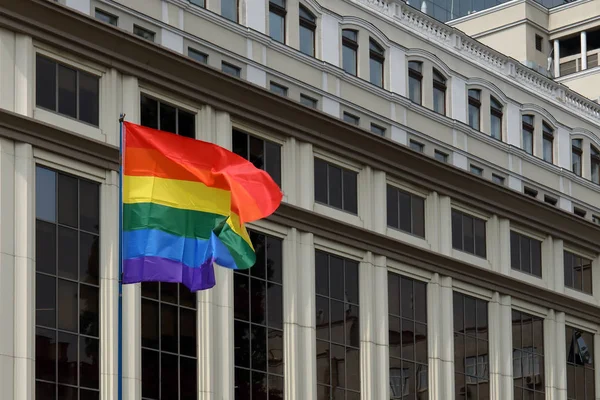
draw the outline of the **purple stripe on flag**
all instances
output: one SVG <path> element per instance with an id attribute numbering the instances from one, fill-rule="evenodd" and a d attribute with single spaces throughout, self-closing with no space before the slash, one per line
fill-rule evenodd
<path id="1" fill-rule="evenodd" d="M 180 262 L 160 257 L 152 256 L 148 257 L 141 257 L 123 260 L 123 283 L 127 284 L 151 281 L 184 283 L 191 291 L 203 290 L 211 288 L 215 285 L 215 279 L 213 263 L 213 259 L 207 260 L 199 267 L 195 268 L 191 268 Z"/>

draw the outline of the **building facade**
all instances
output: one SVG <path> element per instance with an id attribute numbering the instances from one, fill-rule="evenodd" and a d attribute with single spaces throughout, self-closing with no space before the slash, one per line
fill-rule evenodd
<path id="1" fill-rule="evenodd" d="M 312 0 L 60 0 L 0 0 L 0 320 L 0 397 L 8 399 L 116 399 L 121 384 L 124 399 L 361 399 L 600 399 L 600 368 L 594 368 L 600 353 L 600 105 L 401 2 L 338 0 L 319 2 Z M 270 173 L 285 195 L 276 214 L 249 227 L 257 255 L 257 264 L 245 273 L 216 267 L 216 287 L 193 295 L 181 285 L 150 283 L 122 286 L 122 323 L 119 328 L 118 223 L 119 195 L 119 117 L 123 112 L 128 121 L 217 144 L 236 152 Z M 120 355 L 117 344 L 120 333 L 124 344 Z"/>

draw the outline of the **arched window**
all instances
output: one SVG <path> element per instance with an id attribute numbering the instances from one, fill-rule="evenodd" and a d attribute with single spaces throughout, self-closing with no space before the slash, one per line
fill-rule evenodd
<path id="1" fill-rule="evenodd" d="M 423 77 L 422 72 L 422 63 L 417 61 L 409 61 L 408 66 L 409 74 L 409 96 L 410 100 L 418 104 L 422 104 L 422 81 Z"/>
<path id="2" fill-rule="evenodd" d="M 534 125 L 534 119 L 533 115 L 522 115 L 522 146 L 523 150 L 529 154 L 533 155 L 533 147 Z"/>
<path id="3" fill-rule="evenodd" d="M 582 139 L 572 139 L 572 170 L 576 175 L 581 176 L 582 174 Z"/>
<path id="4" fill-rule="evenodd" d="M 313 57 L 315 56 L 315 41 L 316 21 L 316 17 L 305 7 L 301 5 L 299 7 L 299 23 L 300 51 L 303 53 Z"/>
<path id="5" fill-rule="evenodd" d="M 543 121 L 542 127 L 543 125 L 543 159 L 548 162 L 553 163 L 553 150 L 554 130 L 550 125 Z"/>
<path id="6" fill-rule="evenodd" d="M 491 122 L 490 131 L 492 137 L 499 140 L 502 140 L 502 131 L 503 107 L 501 103 L 494 97 L 490 97 L 490 112 Z"/>
<path id="7" fill-rule="evenodd" d="M 591 181 L 597 184 L 600 184 L 600 151 L 594 146 L 590 144 L 590 150 L 591 172 Z"/>
<path id="8" fill-rule="evenodd" d="M 344 29 L 342 32 L 342 47 L 343 69 L 348 73 L 357 76 L 357 63 L 358 41 L 358 33 L 356 30 Z"/>
<path id="9" fill-rule="evenodd" d="M 371 83 L 380 87 L 383 87 L 383 77 L 385 53 L 383 47 L 376 42 L 372 39 L 369 40 L 370 54 L 370 81 Z"/>
<path id="10" fill-rule="evenodd" d="M 438 113 L 445 114 L 446 108 L 446 79 L 444 75 L 434 68 L 433 71 L 433 110 Z"/>
<path id="11" fill-rule="evenodd" d="M 474 129 L 480 130 L 480 123 L 481 117 L 480 113 L 481 103 L 481 90 L 475 89 L 468 89 L 468 102 L 469 106 L 468 110 L 469 126 Z"/>
<path id="12" fill-rule="evenodd" d="M 281 43 L 285 43 L 285 19 L 287 11 L 286 10 L 286 0 L 269 0 L 269 34 L 271 38 Z"/>

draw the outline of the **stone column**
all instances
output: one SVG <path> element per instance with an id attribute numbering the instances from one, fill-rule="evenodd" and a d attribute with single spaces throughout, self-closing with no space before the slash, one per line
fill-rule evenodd
<path id="1" fill-rule="evenodd" d="M 580 34 L 581 52 L 581 70 L 583 70 L 587 69 L 587 38 L 586 31 L 582 31 Z"/>
<path id="2" fill-rule="evenodd" d="M 374 352 L 372 360 L 373 373 L 372 382 L 374 399 L 384 399 L 389 398 L 389 338 L 388 315 L 388 291 L 387 278 L 388 274 L 386 257 L 382 256 L 375 256 L 373 261 L 374 269 L 373 274 L 374 292 L 375 296 L 372 303 L 373 307 L 372 311 L 373 319 L 373 331 Z"/>
<path id="3" fill-rule="evenodd" d="M 554 333 L 555 331 L 554 342 L 549 346 L 543 346 L 546 348 L 551 349 L 555 349 L 555 356 L 553 364 L 554 373 L 553 377 L 555 384 L 555 388 L 554 392 L 556 396 L 556 400 L 567 400 L 567 375 L 566 368 L 567 356 L 566 351 L 565 312 L 556 312 L 555 316 L 556 318 Z"/>
<path id="4" fill-rule="evenodd" d="M 440 297 L 438 305 L 439 313 L 439 324 L 437 341 L 439 348 L 439 398 L 441 400 L 449 400 L 454 399 L 455 388 L 454 375 L 454 355 L 453 310 L 453 302 L 452 277 L 440 277 Z"/>
<path id="5" fill-rule="evenodd" d="M 25 116 L 32 117 L 33 115 L 33 62 L 34 64 L 32 37 L 21 34 L 16 34 L 15 51 L 15 81 L 14 85 L 15 95 L 15 112 Z"/>
<path id="6" fill-rule="evenodd" d="M 554 77 L 556 78 L 560 77 L 560 51 L 559 40 L 555 39 L 553 43 L 554 49 Z"/>
<path id="7" fill-rule="evenodd" d="M 373 312 L 376 299 L 383 293 L 374 287 L 374 277 L 373 254 L 368 251 L 359 266 L 359 292 L 360 306 L 359 310 L 360 328 L 360 376 L 361 400 L 375 400 L 374 375 L 374 356 L 376 352 L 374 340 L 374 332 L 373 325 L 375 321 Z"/>

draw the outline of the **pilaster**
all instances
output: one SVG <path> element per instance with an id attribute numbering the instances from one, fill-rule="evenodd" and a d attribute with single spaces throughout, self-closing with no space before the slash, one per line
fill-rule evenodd
<path id="1" fill-rule="evenodd" d="M 374 340 L 374 317 L 373 313 L 375 300 L 375 296 L 381 295 L 375 291 L 374 282 L 374 277 L 373 254 L 368 251 L 359 266 L 359 291 L 360 307 L 359 311 L 360 325 L 360 358 L 361 400 L 375 400 L 374 375 L 374 356 L 376 351 Z"/>
<path id="2" fill-rule="evenodd" d="M 389 337 L 388 304 L 388 289 L 387 279 L 388 273 L 386 256 L 373 256 L 373 282 L 374 294 L 372 316 L 374 349 L 373 360 L 373 375 L 372 379 L 374 399 L 382 399 L 389 398 Z"/>
<path id="3" fill-rule="evenodd" d="M 283 242 L 283 312 L 284 334 L 284 350 L 285 398 L 292 400 L 300 399 L 298 396 L 299 387 L 300 371 L 304 371 L 301 367 L 301 358 L 302 350 L 299 346 L 299 335 L 301 327 L 299 316 L 298 302 L 299 296 L 298 284 L 299 280 L 298 276 L 300 271 L 304 266 L 298 264 L 298 254 L 301 252 L 299 239 L 300 235 L 296 228 L 291 228 L 287 236 Z"/>
<path id="4" fill-rule="evenodd" d="M 450 78 L 450 83 L 451 89 L 450 98 L 446 100 L 450 105 L 450 114 L 451 118 L 464 123 L 467 123 L 467 97 L 466 81 L 458 76 L 454 76 Z"/>
<path id="5" fill-rule="evenodd" d="M 451 214 L 452 209 L 451 206 L 451 198 L 447 196 L 439 196 L 439 217 L 438 221 L 439 241 L 439 251 L 443 254 L 449 256 L 452 254 L 452 237 Z"/>
<path id="6" fill-rule="evenodd" d="M 441 242 L 440 241 L 441 234 L 439 231 L 442 227 L 440 204 L 440 197 L 437 192 L 430 192 L 425 201 L 425 230 L 426 240 L 431 247 L 431 251 L 440 251 Z"/>
<path id="7" fill-rule="evenodd" d="M 15 51 L 15 80 L 14 84 L 15 104 L 15 112 L 25 116 L 32 117 L 33 113 L 33 62 L 34 64 L 32 37 L 21 34 L 16 34 Z"/>
<path id="8" fill-rule="evenodd" d="M 429 367 L 428 371 L 429 375 L 429 390 L 431 399 L 442 399 L 443 388 L 442 386 L 443 378 L 442 373 L 443 369 L 442 350 L 442 333 L 443 326 L 442 315 L 442 292 L 440 284 L 440 277 L 438 273 L 434 273 L 433 277 L 427 286 L 427 314 L 428 357 Z"/>
<path id="9" fill-rule="evenodd" d="M 5 109 L 10 111 L 14 111 L 15 99 L 15 74 L 16 70 L 15 65 L 15 33 L 5 29 L 0 29 L 0 54 L 3 54 L 0 58 L 0 108 Z"/>
<path id="10" fill-rule="evenodd" d="M 512 364 L 513 366 L 511 300 L 510 296 L 500 295 L 497 291 L 493 295 L 488 307 L 489 345 L 490 381 L 491 399 L 502 400 L 511 400 L 513 396 Z"/>
<path id="11" fill-rule="evenodd" d="M 387 222 L 386 213 L 382 211 L 387 209 L 386 197 L 381 194 L 386 193 L 386 188 L 387 184 L 386 179 L 386 173 L 382 171 L 373 171 L 371 201 L 370 209 L 372 213 L 371 229 L 376 232 L 382 234 L 386 234 Z"/>
<path id="12" fill-rule="evenodd" d="M 313 209 L 314 199 L 314 160 L 312 144 L 297 142 L 297 159 L 299 167 L 296 192 L 297 194 L 297 205 L 300 207 L 311 210 Z"/>
<path id="13" fill-rule="evenodd" d="M 246 0 L 246 5 L 244 9 L 245 14 L 245 18 L 247 27 L 257 31 L 261 33 L 266 34 L 267 26 L 268 2 L 261 0 Z"/>
<path id="14" fill-rule="evenodd" d="M 440 299 L 438 304 L 439 312 L 439 339 L 437 342 L 439 345 L 439 395 L 438 400 L 450 400 L 454 398 L 455 389 L 454 380 L 454 348 L 453 313 L 453 301 L 452 278 L 448 277 L 441 277 L 440 282 Z"/>
<path id="15" fill-rule="evenodd" d="M 553 274 L 554 282 L 554 290 L 559 293 L 564 293 L 564 241 L 560 239 L 553 238 L 553 270 L 550 272 Z"/>
<path id="16" fill-rule="evenodd" d="M 387 69 L 389 72 L 389 89 L 390 91 L 402 96 L 408 96 L 406 79 L 407 75 L 407 64 L 405 52 L 401 49 L 393 45 L 389 50 L 389 65 Z"/>
<path id="17" fill-rule="evenodd" d="M 547 284 L 548 290 L 556 290 L 556 275 L 555 271 L 556 267 L 556 260 L 554 246 L 555 246 L 554 239 L 549 234 L 542 243 L 541 247 L 542 255 L 541 253 L 543 269 L 542 275 Z"/>
<path id="18" fill-rule="evenodd" d="M 358 175 L 358 187 L 361 188 L 358 192 L 358 216 L 363 222 L 364 229 L 373 229 L 373 219 L 375 215 L 373 208 L 373 169 L 369 166 L 365 166 Z M 386 192 L 377 192 L 381 194 Z"/>
<path id="19" fill-rule="evenodd" d="M 557 334 L 556 318 L 554 310 L 550 309 L 544 321 L 543 329 L 544 331 L 544 348 L 553 350 L 546 352 L 544 360 L 545 380 L 545 389 L 548 399 L 558 399 L 557 384 L 558 371 L 557 358 L 559 344 L 557 341 L 556 332 Z"/>
<path id="20" fill-rule="evenodd" d="M 506 137 L 507 143 L 521 149 L 521 126 L 522 126 L 520 110 L 518 106 L 514 104 L 509 102 L 506 106 Z"/>
<path id="21" fill-rule="evenodd" d="M 341 59 L 340 53 L 341 49 L 340 44 L 340 38 L 339 23 L 334 17 L 324 12 L 321 17 L 320 25 L 321 29 L 320 41 L 321 49 L 321 56 L 323 61 L 339 67 Z"/>
<path id="22" fill-rule="evenodd" d="M 14 394 L 15 398 L 26 400 L 33 400 L 35 396 L 34 384 L 35 376 L 34 362 L 35 358 L 35 262 L 34 258 L 35 246 L 34 167 L 33 150 L 31 144 L 15 143 L 14 215 L 14 246 L 15 252 L 14 287 L 15 299 L 10 303 L 14 304 L 14 315 L 18 316 L 14 321 Z"/>
<path id="23" fill-rule="evenodd" d="M 510 275 L 510 221 L 507 219 L 500 218 L 496 215 L 493 215 L 486 224 L 487 247 L 489 250 L 489 257 L 492 268 L 495 272 L 501 273 L 506 275 Z"/>
<path id="24" fill-rule="evenodd" d="M 556 312 L 555 335 L 554 347 L 545 346 L 545 348 L 555 348 L 555 357 L 552 368 L 554 369 L 555 391 L 554 390 L 556 400 L 567 400 L 567 377 L 566 368 L 567 356 L 566 351 L 565 312 Z"/>
<path id="25" fill-rule="evenodd" d="M 314 238 L 312 233 L 298 233 L 297 260 L 297 291 L 298 295 L 297 300 L 298 324 L 298 341 L 297 345 L 300 350 L 298 357 L 298 371 L 303 371 L 299 374 L 298 381 L 298 399 L 317 399 L 316 368 L 316 338 L 315 285 L 315 269 L 314 246 Z"/>

